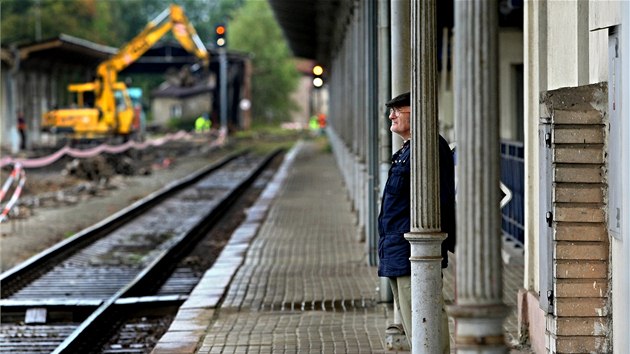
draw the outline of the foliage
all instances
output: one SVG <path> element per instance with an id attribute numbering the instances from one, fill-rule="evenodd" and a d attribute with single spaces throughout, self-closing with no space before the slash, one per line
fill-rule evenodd
<path id="1" fill-rule="evenodd" d="M 228 47 L 233 50 L 238 50 L 251 53 L 253 70 L 252 77 L 252 112 L 254 119 L 263 119 L 268 122 L 276 122 L 288 120 L 290 113 L 298 107 L 289 95 L 297 88 L 299 76 L 285 40 L 267 2 L 258 0 L 248 0 L 234 15 L 234 20 L 227 25 L 228 29 L 227 33 Z"/>
<path id="2" fill-rule="evenodd" d="M 0 2 L 1 12 L 0 11 L 1 36 L 0 41 L 4 44 L 15 42 L 20 42 L 31 41 L 38 35 L 42 38 L 54 37 L 58 34 L 50 28 L 55 25 L 53 18 L 68 18 L 63 25 L 68 31 L 76 31 L 80 29 L 82 19 L 90 11 L 81 9 L 79 1 L 75 1 L 67 3 L 62 2 L 26 0 L 22 1 L 10 0 L 3 0 Z M 65 15 L 67 13 L 74 13 L 72 17 Z M 61 27 L 60 22 L 57 27 Z"/>
<path id="3" fill-rule="evenodd" d="M 277 124 L 271 124 L 259 123 L 254 125 L 248 130 L 235 132 L 232 137 L 239 148 L 246 148 L 255 153 L 262 154 L 266 154 L 276 149 L 281 148 L 288 151 L 298 140 L 308 138 L 303 131 L 283 129 Z"/>
<path id="4" fill-rule="evenodd" d="M 4 45 L 12 43 L 25 43 L 57 37 L 61 33 L 67 34 L 110 46 L 120 47 L 135 36 L 154 18 L 172 3 L 180 4 L 184 9 L 187 16 L 204 42 L 211 42 L 215 23 L 229 17 L 232 12 L 242 4 L 243 0 L 69 0 L 0 0 L 0 42 Z"/>
<path id="5" fill-rule="evenodd" d="M 240 8 L 244 5 L 244 0 L 215 0 L 210 10 L 209 15 L 209 22 L 212 26 L 212 30 L 216 24 L 229 22 L 233 18 L 233 14 Z"/>
<path id="6" fill-rule="evenodd" d="M 181 117 L 177 118 L 173 117 L 168 120 L 167 125 L 167 131 L 177 131 L 182 130 L 189 131 L 195 128 L 195 118 L 187 117 Z"/>
<path id="7" fill-rule="evenodd" d="M 279 125 L 274 123 L 256 122 L 258 123 L 253 124 L 249 130 L 235 132 L 234 136 L 242 138 L 251 138 L 255 139 L 261 136 L 269 136 L 273 137 L 286 136 L 293 136 L 297 134 L 301 134 L 301 131 L 292 130 L 283 128 Z"/>

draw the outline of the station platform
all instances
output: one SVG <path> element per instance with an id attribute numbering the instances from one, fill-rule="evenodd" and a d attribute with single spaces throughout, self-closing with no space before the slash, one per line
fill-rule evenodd
<path id="1" fill-rule="evenodd" d="M 247 219 L 236 232 L 215 263 L 179 310 L 169 329 L 153 350 L 152 354 L 215 353 L 394 353 L 387 347 L 385 329 L 393 319 L 392 303 L 378 303 L 380 282 L 376 267 L 368 266 L 365 243 L 357 241 L 357 228 L 341 175 L 333 156 L 320 142 L 299 142 L 286 156 L 284 163 L 248 213 Z M 505 265 L 504 278 L 505 303 L 513 309 L 505 324 L 508 341 L 516 336 L 516 299 L 523 275 L 522 254 L 510 252 L 510 261 Z M 453 256 L 443 278 L 446 303 L 452 302 L 454 294 Z M 453 338 L 453 322 L 451 318 L 451 338 Z"/>

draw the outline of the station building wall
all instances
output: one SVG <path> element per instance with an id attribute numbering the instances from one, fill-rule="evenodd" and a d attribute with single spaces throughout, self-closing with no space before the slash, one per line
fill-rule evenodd
<path id="1" fill-rule="evenodd" d="M 563 352 L 570 350 L 565 339 L 572 336 L 573 344 L 580 342 L 581 351 L 623 353 L 630 345 L 626 335 L 630 316 L 627 300 L 630 295 L 630 268 L 628 263 L 630 230 L 622 221 L 630 219 L 628 215 L 627 185 L 630 180 L 627 157 L 630 150 L 627 113 L 623 106 L 629 101 L 619 94 L 613 110 L 611 98 L 616 90 L 627 91 L 627 56 L 630 37 L 622 29 L 627 24 L 629 6 L 619 1 L 528 1 L 525 10 L 525 108 L 526 182 L 526 261 L 525 288 L 536 300 L 526 306 L 530 309 L 529 330 L 530 341 L 538 351 Z M 541 231 L 541 199 L 539 194 L 546 172 L 541 162 L 541 144 L 539 138 L 539 119 L 545 115 L 541 93 L 562 92 L 566 100 L 579 100 L 585 89 L 600 84 L 609 89 L 603 99 L 605 104 L 591 107 L 602 112 L 601 119 L 596 125 L 602 128 L 602 142 L 598 143 L 603 157 L 602 178 L 599 190 L 604 197 L 588 206 L 596 208 L 573 221 L 581 225 L 597 214 L 603 224 L 605 249 L 598 251 L 608 283 L 595 298 L 588 300 L 588 296 L 571 299 L 572 309 L 584 314 L 561 314 L 557 308 L 555 313 L 547 314 L 539 308 L 545 287 L 541 279 L 545 266 L 541 253 L 545 251 L 545 236 Z M 593 253 L 578 254 L 578 247 L 593 246 L 592 241 L 582 242 L 575 240 L 566 244 L 554 233 L 553 269 L 557 270 L 567 264 L 557 258 L 567 249 L 558 246 L 575 247 L 571 262 L 585 271 L 579 277 L 591 280 L 586 270 L 593 261 L 588 259 Z M 615 56 L 609 49 L 613 32 L 621 30 L 618 50 L 621 70 L 613 74 L 611 65 Z M 611 212 L 618 213 L 622 222 L 618 238 L 611 232 Z M 554 278 L 552 288 L 557 291 L 564 281 Z M 580 147 L 575 146 L 566 151 L 570 154 L 576 154 Z M 533 311 L 543 315 L 536 320 L 531 316 Z M 572 329 L 560 328 L 560 323 L 570 324 Z M 586 319 L 599 318 L 596 325 Z M 615 132 L 619 133 L 618 138 L 610 139 Z M 584 280 L 573 280 L 574 286 Z M 584 161 L 596 165 L 599 161 Z M 556 182 L 550 187 L 557 191 Z M 583 113 L 574 113 L 574 118 Z"/>

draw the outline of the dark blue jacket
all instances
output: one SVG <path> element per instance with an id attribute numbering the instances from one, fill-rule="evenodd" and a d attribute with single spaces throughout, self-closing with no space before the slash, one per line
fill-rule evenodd
<path id="1" fill-rule="evenodd" d="M 378 219 L 379 241 L 378 250 L 380 262 L 378 272 L 378 276 L 389 277 L 407 276 L 411 274 L 410 255 L 410 243 L 404 238 L 404 234 L 410 231 L 410 217 L 411 213 L 410 192 L 410 155 L 409 140 L 400 150 L 393 155 L 392 162 L 382 199 L 381 208 Z M 445 139 L 439 135 L 439 147 L 441 224 L 442 232 L 448 233 L 447 238 L 442 244 L 442 268 L 446 267 L 448 263 L 447 250 L 454 252 L 455 242 L 455 203 L 454 164 L 453 155 Z"/>

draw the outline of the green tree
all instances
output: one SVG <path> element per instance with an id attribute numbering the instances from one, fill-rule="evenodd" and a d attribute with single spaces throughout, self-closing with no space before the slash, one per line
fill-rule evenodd
<path id="1" fill-rule="evenodd" d="M 0 0 L 0 40 L 1 44 L 24 43 L 53 38 L 63 33 L 110 46 L 119 47 L 133 38 L 154 18 L 172 3 L 177 3 L 183 7 L 187 16 L 204 42 L 211 42 L 214 25 L 212 18 L 223 18 L 228 16 L 228 12 L 233 10 L 241 0 L 64 0 Z"/>
<path id="2" fill-rule="evenodd" d="M 233 16 L 236 11 L 243 6 L 245 0 L 211 0 L 211 4 L 209 14 L 209 21 L 210 25 L 214 26 L 220 23 L 230 22 L 229 21 Z"/>
<path id="3" fill-rule="evenodd" d="M 286 42 L 267 2 L 258 0 L 247 0 L 245 5 L 234 13 L 233 20 L 227 24 L 227 32 L 228 48 L 232 50 L 238 50 L 251 53 L 253 70 L 252 77 L 252 109 L 253 119 L 264 119 L 268 122 L 280 122 L 288 120 L 291 112 L 297 108 L 296 103 L 291 99 L 290 95 L 297 87 L 299 76 Z"/>
<path id="4" fill-rule="evenodd" d="M 69 0 L 65 1 L 53 0 L 0 0 L 0 41 L 4 44 L 32 42 L 38 40 L 43 40 L 57 37 L 60 33 L 64 33 L 104 44 L 115 45 L 120 39 L 109 7 L 116 2 L 92 0 Z"/>

